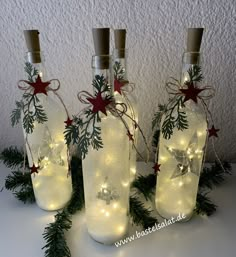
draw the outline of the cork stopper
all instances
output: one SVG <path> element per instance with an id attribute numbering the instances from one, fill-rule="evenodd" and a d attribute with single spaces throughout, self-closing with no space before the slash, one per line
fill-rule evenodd
<path id="1" fill-rule="evenodd" d="M 39 31 L 37 30 L 24 30 L 24 35 L 26 42 L 27 50 L 28 48 L 28 53 L 27 53 L 29 61 L 33 63 L 40 63 L 41 61 L 40 48 L 39 35 Z"/>
<path id="2" fill-rule="evenodd" d="M 92 29 L 93 37 L 95 52 L 95 58 L 93 58 L 92 68 L 105 69 L 109 69 L 110 60 L 109 56 L 110 44 L 110 29 L 108 28 L 94 28 Z"/>
<path id="3" fill-rule="evenodd" d="M 126 29 L 116 29 L 115 31 L 114 29 L 115 43 L 115 48 L 118 49 L 125 49 L 126 39 Z"/>
<path id="4" fill-rule="evenodd" d="M 200 52 L 200 50 L 202 38 L 204 28 L 188 28 L 187 45 L 187 52 Z"/>
<path id="5" fill-rule="evenodd" d="M 125 50 L 126 46 L 125 48 L 126 42 L 126 29 L 118 29 L 114 30 L 115 47 L 114 52 L 114 57 L 117 58 L 125 58 Z"/>
<path id="6" fill-rule="evenodd" d="M 110 33 L 110 29 L 108 28 L 94 28 L 92 29 L 94 45 L 95 49 L 95 55 L 109 55 L 109 45 Z"/>

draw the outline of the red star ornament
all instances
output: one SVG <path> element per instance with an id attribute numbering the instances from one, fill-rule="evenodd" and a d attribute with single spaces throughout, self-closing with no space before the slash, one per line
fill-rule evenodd
<path id="1" fill-rule="evenodd" d="M 212 126 L 209 130 L 208 128 L 208 134 L 209 138 L 213 136 L 216 137 L 218 137 L 217 132 L 221 130 L 220 129 L 216 129 L 213 124 Z"/>
<path id="2" fill-rule="evenodd" d="M 63 122 L 67 125 L 65 126 L 69 126 L 72 125 L 73 121 L 73 119 L 71 119 L 68 117 L 66 121 Z"/>
<path id="3" fill-rule="evenodd" d="M 42 93 L 46 95 L 47 95 L 47 93 L 46 89 L 49 85 L 50 84 L 49 80 L 48 82 L 42 82 L 41 78 L 38 74 L 38 76 L 35 82 L 28 82 L 28 84 L 32 86 L 34 89 L 34 95 L 39 94 L 37 93 Z"/>
<path id="4" fill-rule="evenodd" d="M 185 95 L 184 102 L 185 102 L 191 99 L 192 100 L 196 103 L 197 103 L 197 98 L 199 93 L 203 91 L 205 89 L 201 89 L 197 87 L 195 87 L 193 83 L 189 83 L 187 89 L 180 89 L 181 92 Z"/>
<path id="5" fill-rule="evenodd" d="M 155 170 L 154 171 L 156 175 L 160 170 L 160 168 L 161 164 L 155 163 L 153 167 L 151 167 Z"/>
<path id="6" fill-rule="evenodd" d="M 38 168 L 38 166 L 36 167 L 34 163 L 32 167 L 30 167 L 31 173 L 30 171 L 31 174 L 38 173 L 39 166 Z"/>
<path id="7" fill-rule="evenodd" d="M 107 99 L 103 99 L 101 93 L 99 92 L 95 98 L 87 98 L 87 99 L 93 106 L 92 112 L 95 113 L 99 112 L 100 111 L 106 115 L 107 115 L 106 110 L 106 106 L 110 104 L 111 102 L 111 101 Z"/>
<path id="8" fill-rule="evenodd" d="M 134 143 L 133 135 L 129 132 L 131 131 L 127 131 L 127 135 L 129 139 L 129 141 L 133 141 Z"/>
<path id="9" fill-rule="evenodd" d="M 125 86 L 128 82 L 124 80 L 120 80 L 116 79 L 114 81 L 114 91 L 119 92 L 117 93 L 122 94 L 122 90 L 121 92 L 123 86 Z"/>

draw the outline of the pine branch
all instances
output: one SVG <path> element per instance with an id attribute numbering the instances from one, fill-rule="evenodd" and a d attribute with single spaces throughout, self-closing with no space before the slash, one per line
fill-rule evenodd
<path id="1" fill-rule="evenodd" d="M 138 225 L 136 226 L 141 226 L 145 229 L 146 229 L 155 225 L 155 223 L 158 223 L 158 220 L 155 218 L 151 216 L 152 211 L 151 209 L 147 209 L 145 208 L 143 203 L 135 196 L 130 196 L 130 214 L 134 224 Z"/>
<path id="2" fill-rule="evenodd" d="M 176 129 L 183 131 L 183 130 L 188 128 L 188 125 L 186 113 L 182 110 L 180 110 L 184 107 L 183 96 L 179 96 L 175 98 L 174 98 L 169 102 L 169 106 L 166 111 L 166 116 L 161 129 L 163 136 L 166 139 L 171 139 L 169 138 L 173 135 L 173 131 L 176 126 L 178 128 Z"/>
<path id="3" fill-rule="evenodd" d="M 34 121 L 38 121 L 37 122 L 42 124 L 48 120 L 47 116 L 43 107 L 40 103 L 40 102 L 37 96 L 33 94 L 28 93 L 24 93 L 23 98 L 24 103 L 23 114 L 24 114 L 23 119 L 23 127 L 28 134 L 32 133 L 34 128 Z"/>
<path id="4" fill-rule="evenodd" d="M 20 101 L 16 101 L 15 104 L 16 102 L 16 107 L 12 112 L 10 117 L 11 121 L 11 123 L 12 127 L 13 127 L 19 123 L 21 118 L 21 113 L 23 109 L 24 105 L 23 101 L 22 100 Z"/>
<path id="5" fill-rule="evenodd" d="M 201 72 L 201 67 L 197 65 L 194 65 L 193 67 L 188 70 L 188 72 L 190 80 L 189 82 L 201 82 L 203 79 L 202 70 Z"/>
<path id="6" fill-rule="evenodd" d="M 31 177 L 30 172 L 24 173 L 20 171 L 14 171 L 6 177 L 5 184 L 6 189 L 9 190 L 13 191 L 19 187 L 25 187 L 32 186 Z"/>
<path id="7" fill-rule="evenodd" d="M 18 200 L 23 202 L 24 204 L 29 203 L 31 203 L 29 204 L 36 202 L 34 193 L 33 188 L 32 186 L 25 186 L 23 187 L 18 191 L 13 192 L 13 193 Z"/>
<path id="8" fill-rule="evenodd" d="M 48 225 L 45 229 L 44 234 L 43 232 L 43 237 L 46 242 L 46 245 L 41 249 L 46 249 L 45 252 L 45 257 L 71 257 L 71 254 L 68 246 L 65 239 L 65 232 L 69 230 L 71 228 L 72 224 L 71 218 L 67 211 L 62 211 L 55 215 L 55 222 L 48 224 Z"/>
<path id="9" fill-rule="evenodd" d="M 25 63 L 25 67 L 24 69 L 28 76 L 28 80 L 31 82 L 35 82 L 36 77 L 38 74 L 38 70 L 34 67 L 33 66 L 31 63 L 27 62 Z"/>
<path id="10" fill-rule="evenodd" d="M 116 61 L 115 62 L 113 66 L 114 75 L 115 79 L 119 80 L 123 80 L 124 78 L 125 73 L 125 69 L 122 67 L 120 62 Z"/>
<path id="11" fill-rule="evenodd" d="M 20 168 L 22 168 L 24 163 L 24 153 L 22 150 L 18 150 L 17 147 L 10 146 L 10 147 L 4 149 L 0 155 L 0 161 L 2 161 L 6 167 L 13 169 L 17 167 Z M 26 167 L 28 164 L 28 162 L 27 157 L 25 161 Z"/>
<path id="12" fill-rule="evenodd" d="M 28 172 L 24 173 L 20 171 L 13 171 L 12 174 L 11 174 L 6 177 L 5 184 L 5 188 L 8 190 L 12 191 L 16 198 L 24 203 L 33 203 L 35 202 L 35 198 L 34 194 L 33 187 L 31 179 L 31 174 Z"/>
<path id="13" fill-rule="evenodd" d="M 151 200 L 151 198 L 155 190 L 156 182 L 156 175 L 154 174 L 150 174 L 146 176 L 139 175 L 134 181 L 133 180 L 132 187 L 136 188 L 139 192 L 143 194 L 146 200 Z"/>
<path id="14" fill-rule="evenodd" d="M 66 126 L 64 133 L 65 140 L 68 147 L 71 144 L 78 144 L 80 130 L 82 127 L 83 126 L 83 122 L 81 118 L 77 118 L 76 116 L 73 116 L 73 122 L 70 126 Z"/>
<path id="15" fill-rule="evenodd" d="M 220 185 L 225 179 L 225 175 L 230 174 L 231 174 L 231 166 L 228 162 L 224 162 L 223 165 L 225 172 L 222 168 L 221 165 L 217 162 L 215 162 L 210 168 L 206 167 L 204 167 L 200 177 L 199 186 L 201 188 L 211 189 L 211 190 L 216 186 Z"/>
<path id="16" fill-rule="evenodd" d="M 197 199 L 195 211 L 198 214 L 210 216 L 216 211 L 217 206 L 211 201 L 209 197 L 207 197 L 207 194 L 198 193 L 197 195 Z"/>

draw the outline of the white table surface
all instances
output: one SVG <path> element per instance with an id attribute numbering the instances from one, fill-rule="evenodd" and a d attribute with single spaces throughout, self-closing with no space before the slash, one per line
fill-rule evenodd
<path id="1" fill-rule="evenodd" d="M 189 222 L 183 223 L 176 223 L 120 247 L 102 245 L 92 240 L 87 233 L 84 212 L 74 215 L 72 228 L 67 234 L 67 238 L 68 244 L 71 250 L 72 257 L 130 257 L 134 256 L 139 257 L 152 257 L 156 256 L 165 257 L 236 257 L 236 251 L 236 175 L 229 177 L 223 185 L 215 189 L 211 196 L 215 203 L 219 206 L 216 213 L 210 217 L 195 216 Z M 45 243 L 42 237 L 45 225 L 54 220 L 54 212 L 46 212 L 38 208 L 36 204 L 29 205 L 25 205 L 17 200 L 10 191 L 4 189 L 0 194 L 0 257 L 43 257 L 45 253 L 41 249 Z M 6 175 L 11 172 L 0 163 L 0 190 L 4 184 Z M 151 166 L 143 163 L 138 163 L 138 171 L 141 173 L 151 172 Z M 137 228 L 130 226 L 130 235 L 134 234 Z M 236 164 L 232 167 L 236 173 Z"/>

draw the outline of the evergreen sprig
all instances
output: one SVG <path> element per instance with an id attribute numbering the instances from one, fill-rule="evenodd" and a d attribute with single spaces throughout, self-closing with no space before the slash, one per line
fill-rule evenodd
<path id="1" fill-rule="evenodd" d="M 203 79 L 202 70 L 201 72 L 201 67 L 197 65 L 195 65 L 192 67 L 187 71 L 189 76 L 189 81 L 187 81 L 187 83 L 190 82 L 190 83 L 193 82 L 201 82 Z"/>
<path id="2" fill-rule="evenodd" d="M 147 176 L 140 175 L 133 181 L 132 186 L 132 187 L 137 189 L 140 193 L 142 193 L 146 200 L 153 200 L 151 199 L 152 197 L 155 189 L 156 183 L 156 175 L 154 174 L 148 174 L 150 175 L 145 175 Z"/>
<path id="3" fill-rule="evenodd" d="M 66 242 L 65 237 L 65 232 L 69 230 L 71 228 L 72 224 L 71 218 L 69 214 L 65 211 L 61 211 L 63 212 L 58 212 L 55 216 L 55 221 L 49 224 L 48 225 L 45 229 L 44 234 L 43 232 L 43 237 L 46 242 L 46 245 L 41 249 L 45 249 L 45 257 L 71 257 L 70 249 L 69 248 Z"/>
<path id="4" fill-rule="evenodd" d="M 211 190 L 216 186 L 220 185 L 225 179 L 225 175 L 230 174 L 231 174 L 231 166 L 228 162 L 224 162 L 223 165 L 224 171 L 219 163 L 220 162 L 215 162 L 215 163 L 210 166 L 212 167 L 204 167 L 200 177 L 199 183 L 199 187 L 202 189 L 209 189 Z"/>
<path id="5" fill-rule="evenodd" d="M 7 148 L 6 148 L 1 152 L 0 157 L 0 161 L 2 161 L 6 167 L 13 169 L 17 167 L 22 168 L 24 163 L 24 154 L 23 150 L 20 150 L 16 148 L 18 147 L 11 146 Z M 28 161 L 26 157 L 25 160 L 25 165 L 28 166 Z"/>
<path id="6" fill-rule="evenodd" d="M 79 156 L 84 159 L 88 152 L 90 144 L 93 148 L 93 149 L 98 150 L 103 147 L 101 135 L 101 128 L 98 124 L 101 122 L 101 118 L 99 112 L 93 112 L 91 108 L 84 110 L 83 115 L 79 117 L 73 117 L 73 123 L 69 126 L 66 127 L 64 134 L 67 145 L 74 144 L 78 145 Z M 110 88 L 104 76 L 96 75 L 92 83 L 94 90 L 95 94 L 94 92 L 95 98 L 99 93 L 103 94 L 104 100 L 111 100 L 113 99 L 110 93 Z"/>
<path id="7" fill-rule="evenodd" d="M 198 193 L 197 195 L 197 199 L 196 203 L 195 212 L 198 214 L 210 216 L 216 211 L 217 206 L 211 201 L 209 197 L 207 197 L 207 194 L 202 193 Z"/>
<path id="8" fill-rule="evenodd" d="M 115 61 L 114 65 L 113 66 L 114 75 L 115 79 L 119 80 L 123 80 L 124 79 L 125 71 L 124 67 L 122 67 L 121 63 L 119 61 Z"/>
<path id="9" fill-rule="evenodd" d="M 5 188 L 8 190 L 12 191 L 16 198 L 24 203 L 33 203 L 35 202 L 35 198 L 34 194 L 33 187 L 31 179 L 31 174 L 28 172 L 23 173 L 22 171 L 14 171 L 6 177 L 5 184 Z M 19 165 L 22 165 L 22 163 L 19 163 Z"/>
<path id="10" fill-rule="evenodd" d="M 26 73 L 28 76 L 28 81 L 33 82 L 35 81 L 36 77 L 38 74 L 38 70 L 34 67 L 33 66 L 31 63 L 27 62 L 26 61 L 24 69 Z"/>
<path id="11" fill-rule="evenodd" d="M 24 106 L 24 104 L 22 100 L 21 101 L 17 101 L 15 102 L 16 106 L 16 107 L 12 112 L 10 117 L 11 121 L 11 123 L 12 127 L 13 127 L 19 123 L 21 118 L 21 114 Z"/>
<path id="12" fill-rule="evenodd" d="M 134 195 L 132 196 L 130 196 L 130 215 L 134 224 L 138 225 L 136 226 L 141 226 L 145 229 L 146 229 L 155 225 L 155 223 L 158 223 L 158 220 L 154 217 L 150 216 L 153 211 L 149 208 L 150 209 L 145 208 L 145 207 L 142 201 L 140 201 L 138 197 Z"/>
<path id="13" fill-rule="evenodd" d="M 17 199 L 25 204 L 28 203 L 30 204 L 35 203 L 36 200 L 35 197 L 33 189 L 34 188 L 30 185 L 31 186 L 26 186 L 22 187 L 19 191 L 14 191 L 13 193 Z"/>
<path id="14" fill-rule="evenodd" d="M 184 97 L 182 96 L 177 96 L 173 98 L 172 99 L 169 103 L 166 111 L 165 114 L 166 115 L 163 123 L 161 129 L 163 136 L 165 139 L 169 139 L 173 135 L 173 131 L 176 126 L 178 130 L 184 131 L 183 130 L 188 128 L 188 125 L 187 116 L 184 110 L 182 109 L 185 107 L 184 102 Z"/>
<path id="15" fill-rule="evenodd" d="M 47 121 L 47 116 L 43 107 L 40 103 L 40 101 L 38 97 L 34 94 L 33 93 L 25 92 L 22 97 L 21 101 L 16 101 L 16 107 L 12 112 L 10 117 L 12 126 L 16 125 L 20 122 L 22 113 L 23 115 L 23 127 L 25 130 L 27 134 L 29 134 L 33 132 L 34 126 L 34 122 L 43 123 Z M 35 82 L 38 73 L 37 69 L 34 68 L 31 63 L 25 63 L 25 70 L 28 76 L 28 80 L 31 82 Z"/>

